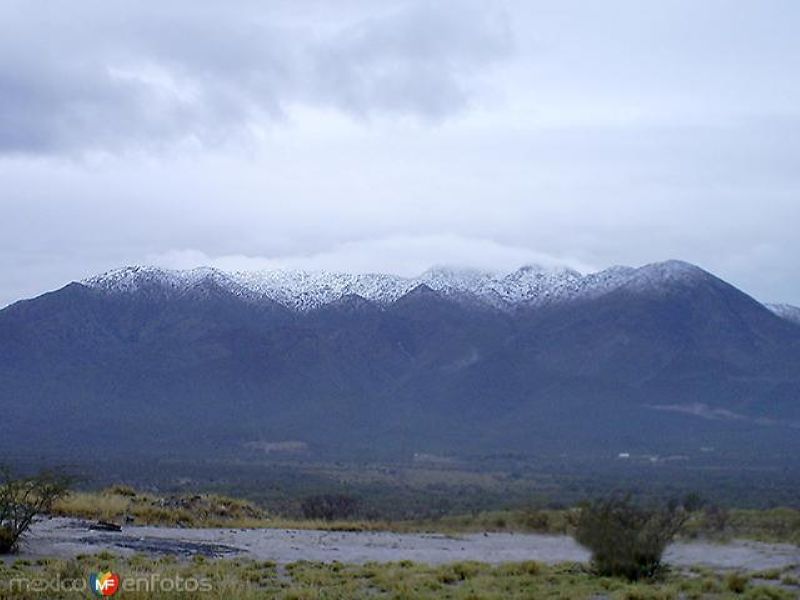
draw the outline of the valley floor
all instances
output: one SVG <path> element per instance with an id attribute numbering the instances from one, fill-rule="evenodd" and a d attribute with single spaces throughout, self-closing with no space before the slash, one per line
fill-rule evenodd
<path id="1" fill-rule="evenodd" d="M 25 558 L 52 556 L 67 558 L 104 551 L 124 556 L 142 553 L 153 556 L 171 555 L 188 558 L 199 555 L 210 558 L 237 557 L 273 561 L 280 564 L 302 561 L 360 563 L 410 560 L 432 564 L 460 561 L 477 561 L 494 564 L 530 560 L 550 564 L 569 562 L 586 563 L 590 555 L 569 536 L 507 533 L 477 533 L 456 535 L 357 531 L 353 532 L 279 529 L 191 529 L 151 526 L 130 526 L 119 533 L 89 530 L 89 522 L 70 518 L 52 518 L 39 521 L 32 528 L 18 557 Z M 664 561 L 676 567 L 701 566 L 719 570 L 741 569 L 755 571 L 800 566 L 800 548 L 790 544 L 771 544 L 753 541 L 734 540 L 725 544 L 699 541 L 675 543 L 668 548 Z"/>
<path id="2" fill-rule="evenodd" d="M 55 516 L 35 522 L 19 554 L 0 559 L 0 599 L 74 598 L 86 597 L 89 574 L 110 571 L 120 574 L 124 598 L 192 598 L 206 600 L 268 598 L 290 599 L 353 598 L 464 599 L 567 598 L 579 600 L 666 600 L 711 599 L 788 600 L 800 598 L 800 548 L 795 545 L 738 540 L 722 543 L 694 541 L 674 543 L 664 557 L 670 568 L 656 581 L 632 583 L 621 579 L 594 576 L 589 566 L 587 552 L 566 535 L 510 533 L 427 534 L 366 531 L 334 531 L 286 529 L 188 528 L 157 526 L 129 526 L 118 532 L 92 531 L 87 520 Z"/>

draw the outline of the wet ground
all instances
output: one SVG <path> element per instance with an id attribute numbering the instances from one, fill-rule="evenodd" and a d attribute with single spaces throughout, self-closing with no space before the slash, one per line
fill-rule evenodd
<path id="1" fill-rule="evenodd" d="M 533 534 L 494 533 L 457 535 L 427 534 L 401 534 L 385 532 L 332 532 L 309 530 L 260 529 L 186 529 L 165 527 L 131 526 L 120 532 L 92 531 L 86 521 L 63 518 L 41 520 L 33 525 L 18 557 L 33 558 L 40 556 L 71 557 L 105 550 L 118 554 L 135 554 L 220 557 L 242 556 L 284 564 L 299 560 L 361 563 L 371 561 L 386 562 L 406 559 L 433 564 L 469 560 L 493 563 L 528 560 L 552 563 L 589 561 L 589 554 L 570 537 Z M 665 557 L 666 562 L 678 567 L 701 565 L 716 569 L 765 570 L 800 565 L 800 547 L 786 544 L 770 544 L 748 541 L 735 541 L 724 544 L 700 542 L 676 543 L 669 547 Z"/>

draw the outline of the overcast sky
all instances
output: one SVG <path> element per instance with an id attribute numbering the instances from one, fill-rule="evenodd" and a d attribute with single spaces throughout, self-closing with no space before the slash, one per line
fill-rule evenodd
<path id="1" fill-rule="evenodd" d="M 800 302 L 800 3 L 793 0 L 530 1 L 488 2 L 272 1 L 4 0 L 0 5 L 0 306 L 127 263 L 182 267 L 206 264 L 227 268 L 298 267 L 415 274 L 438 264 L 509 270 L 526 263 L 565 264 L 584 271 L 677 258 L 697 263 L 764 301 Z"/>

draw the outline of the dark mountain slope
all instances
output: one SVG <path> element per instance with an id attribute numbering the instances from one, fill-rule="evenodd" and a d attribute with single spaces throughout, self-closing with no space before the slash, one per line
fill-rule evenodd
<path id="1" fill-rule="evenodd" d="M 619 287 L 580 298 L 505 311 L 419 285 L 392 304 L 379 303 L 351 294 L 308 311 L 291 310 L 272 300 L 251 297 L 209 276 L 181 289 L 153 282 L 122 295 L 78 284 L 0 310 L 0 447 L 64 454 L 217 456 L 241 454 L 249 441 L 301 440 L 325 455 L 397 456 L 417 452 L 481 453 L 509 450 L 547 454 L 612 454 L 625 448 L 669 454 L 711 445 L 739 454 L 763 455 L 800 450 L 800 328 L 777 316 L 738 290 L 694 266 L 671 263 L 640 268 Z"/>

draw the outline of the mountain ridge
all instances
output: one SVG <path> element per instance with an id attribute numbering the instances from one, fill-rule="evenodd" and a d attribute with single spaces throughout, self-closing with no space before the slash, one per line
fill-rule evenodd
<path id="1" fill-rule="evenodd" d="M 466 298 L 500 309 L 512 309 L 517 306 L 531 306 L 603 294 L 633 281 L 644 287 L 657 285 L 659 281 L 672 281 L 701 276 L 705 271 L 688 263 L 673 260 L 649 264 L 638 268 L 617 266 L 584 275 L 567 267 L 555 268 L 526 265 L 508 273 L 496 273 L 471 269 L 433 268 L 416 277 L 401 277 L 396 275 L 375 273 L 357 274 L 339 272 L 294 270 L 228 271 L 207 267 L 184 270 L 173 270 L 154 267 L 132 266 L 114 270 L 83 280 L 80 284 L 112 294 L 140 292 L 160 293 L 167 295 L 185 292 L 200 284 L 212 282 L 234 294 L 253 301 L 268 299 L 294 310 L 310 310 L 352 294 L 383 305 L 393 303 L 420 285 L 425 285 L 434 291 L 457 299 Z"/>

